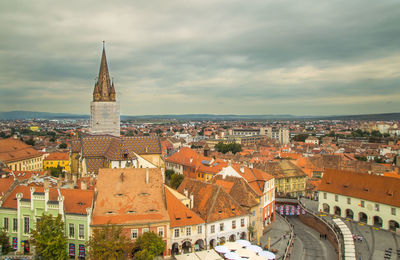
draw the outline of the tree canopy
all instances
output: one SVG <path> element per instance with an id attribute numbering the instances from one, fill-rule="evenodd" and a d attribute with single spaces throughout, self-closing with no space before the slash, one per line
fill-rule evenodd
<path id="1" fill-rule="evenodd" d="M 151 260 L 155 257 L 163 253 L 163 252 L 165 248 L 165 244 L 161 237 L 153 232 L 146 232 L 137 238 L 133 248 L 133 252 L 135 250 L 134 259 L 141 260 Z"/>
<path id="2" fill-rule="evenodd" d="M 240 144 L 233 142 L 225 144 L 226 143 L 220 142 L 219 143 L 215 145 L 215 149 L 219 152 L 225 153 L 224 154 L 228 152 L 233 152 L 231 153 L 236 154 L 238 152 L 242 151 L 241 146 Z"/>
<path id="3" fill-rule="evenodd" d="M 2 247 L 2 253 L 3 255 L 7 254 L 11 251 L 11 247 L 9 239 L 8 234 L 4 229 L 1 229 L 0 232 L 0 244 Z"/>
<path id="4" fill-rule="evenodd" d="M 61 214 L 54 218 L 52 215 L 45 215 L 44 213 L 36 224 L 36 229 L 31 229 L 32 237 L 31 236 L 32 242 L 35 246 L 37 254 L 41 256 L 43 260 L 44 259 L 67 259 L 67 239 L 64 232 L 64 223 L 62 220 Z"/>
<path id="5" fill-rule="evenodd" d="M 118 259 L 125 259 L 131 250 L 131 241 L 126 235 L 122 234 L 122 227 L 114 225 L 109 224 L 104 227 L 94 229 L 92 235 L 87 243 L 88 247 L 88 255 L 90 259 L 111 259 L 109 260 Z"/>
<path id="6" fill-rule="evenodd" d="M 175 189 L 177 189 L 180 185 L 182 182 L 184 178 L 184 176 L 180 174 L 176 173 L 173 173 L 171 176 L 170 180 L 169 181 L 171 187 Z"/>

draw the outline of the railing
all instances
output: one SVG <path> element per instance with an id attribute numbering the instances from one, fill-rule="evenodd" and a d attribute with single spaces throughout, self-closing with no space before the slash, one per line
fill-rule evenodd
<path id="1" fill-rule="evenodd" d="M 298 201 L 298 205 L 300 205 L 300 207 L 308 213 L 312 215 L 316 218 L 322 221 L 332 232 L 335 236 L 336 243 L 338 244 L 338 259 L 341 260 L 343 259 L 342 244 L 342 240 L 339 238 L 342 238 L 342 234 L 341 233 L 336 231 L 335 228 L 334 224 L 332 224 L 327 221 L 319 216 L 311 210 L 308 209 L 304 206 L 299 197 Z"/>
<path id="2" fill-rule="evenodd" d="M 290 229 L 290 233 L 289 240 L 282 259 L 285 260 L 287 260 L 292 246 L 293 244 L 294 237 L 294 233 L 292 225 L 287 221 L 286 217 L 283 216 L 276 212 L 276 214 L 283 218 L 286 223 L 289 227 Z"/>

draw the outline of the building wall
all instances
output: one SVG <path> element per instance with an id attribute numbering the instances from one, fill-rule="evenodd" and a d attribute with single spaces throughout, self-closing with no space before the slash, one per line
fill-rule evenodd
<path id="1" fill-rule="evenodd" d="M 156 166 L 160 168 L 164 168 L 165 167 L 164 162 L 164 160 L 162 159 L 160 154 L 141 154 L 140 156 L 150 162 Z"/>
<path id="2" fill-rule="evenodd" d="M 374 225 L 374 216 L 379 216 L 382 220 L 382 229 L 389 229 L 389 221 L 393 220 L 400 224 L 400 208 L 389 205 L 378 203 L 372 201 L 364 200 L 358 198 L 350 197 L 332 193 L 320 191 L 319 196 L 319 202 L 318 211 L 324 211 L 323 205 L 325 204 L 329 205 L 329 214 L 335 214 L 335 207 L 339 207 L 341 209 L 340 216 L 342 217 L 346 217 L 346 209 L 349 209 L 353 211 L 354 219 L 356 221 L 360 221 L 359 213 L 362 212 L 367 215 L 367 225 Z M 392 214 L 392 208 L 394 208 L 395 215 Z M 364 201 L 364 206 L 362 206 L 362 201 Z M 348 204 L 348 198 L 351 199 Z"/>
<path id="3" fill-rule="evenodd" d="M 206 225 L 206 229 L 207 231 L 206 236 L 207 248 L 210 248 L 210 241 L 214 239 L 217 243 L 220 243 L 222 237 L 225 238 L 225 241 L 229 241 L 229 237 L 233 235 L 235 236 L 235 240 L 240 239 L 240 235 L 244 232 L 246 235 L 245 239 L 248 239 L 248 235 L 249 217 L 248 215 L 243 215 L 245 216 L 240 216 L 236 217 L 208 223 Z M 232 221 L 236 221 L 236 227 L 234 230 L 232 227 Z M 224 229 L 222 232 L 220 229 L 220 224 L 223 223 L 224 225 Z M 215 230 L 214 234 L 211 232 L 212 228 L 211 228 L 214 224 Z M 244 226 L 241 226 L 241 222 L 242 218 L 244 221 Z"/>
<path id="4" fill-rule="evenodd" d="M 206 236 L 206 228 L 205 224 L 200 224 L 198 225 L 186 226 L 170 228 L 170 234 L 169 243 L 170 247 L 169 250 L 171 250 L 175 243 L 178 243 L 179 249 L 180 251 L 182 248 L 182 246 L 184 242 L 188 241 L 191 243 L 192 249 L 192 253 L 194 248 L 195 243 L 199 240 L 203 240 L 204 246 L 206 246 L 205 242 Z M 191 235 L 186 235 L 186 229 L 190 228 L 191 232 Z M 175 235 L 175 230 L 179 228 L 179 235 L 177 238 Z M 201 233 L 198 233 L 198 226 L 201 226 Z"/>
<path id="5" fill-rule="evenodd" d="M 295 176 L 293 177 L 288 177 L 276 178 L 275 184 L 277 188 L 277 192 L 287 194 L 294 196 L 299 195 L 304 195 L 306 182 L 306 177 L 304 176 Z"/>
<path id="6" fill-rule="evenodd" d="M 8 168 L 14 171 L 39 171 L 43 169 L 43 156 L 41 155 L 33 158 L 25 159 L 24 159 L 12 162 L 7 162 L 6 164 Z"/>
<path id="7" fill-rule="evenodd" d="M 120 107 L 119 102 L 104 102 L 92 101 L 91 104 L 90 128 L 90 132 L 94 134 L 108 134 L 120 137 Z"/>
<path id="8" fill-rule="evenodd" d="M 53 168 L 51 167 L 57 168 L 59 166 L 63 168 L 66 172 L 70 172 L 69 161 L 70 160 L 44 160 L 43 165 L 43 169 Z"/>
<path id="9" fill-rule="evenodd" d="M 46 197 L 45 195 L 32 195 L 33 201 L 25 200 L 17 196 L 17 209 L 9 209 L 0 207 L 0 227 L 5 228 L 5 218 L 8 218 L 8 230 L 11 246 L 13 246 L 13 240 L 17 239 L 18 247 L 16 251 L 23 252 L 23 248 L 21 244 L 22 241 L 28 241 L 30 237 L 30 232 L 26 233 L 24 231 L 25 218 L 29 218 L 29 228 L 36 229 L 36 221 L 43 213 L 55 216 L 61 213 L 65 224 L 65 234 L 67 237 L 68 245 L 71 243 L 75 244 L 76 256 L 78 253 L 79 245 L 85 245 L 89 238 L 89 231 L 88 229 L 89 225 L 88 221 L 91 219 L 86 215 L 65 214 L 63 207 L 60 210 L 60 204 L 49 204 L 45 205 Z M 76 231 L 74 239 L 69 237 L 69 223 L 74 223 L 76 227 L 75 231 Z M 85 234 L 83 239 L 78 237 L 78 230 L 79 224 L 84 225 Z M 13 222 L 15 218 L 17 221 L 17 230 L 14 230 Z M 32 253 L 32 245 L 29 246 Z M 70 248 L 66 248 L 67 251 Z"/>

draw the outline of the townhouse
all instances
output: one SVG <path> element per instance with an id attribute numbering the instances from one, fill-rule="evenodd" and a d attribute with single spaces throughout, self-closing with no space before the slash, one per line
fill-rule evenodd
<path id="1" fill-rule="evenodd" d="M 47 214 L 55 216 L 61 215 L 65 225 L 65 234 L 67 238 L 68 246 L 68 253 L 70 257 L 77 257 L 84 258 L 86 251 L 86 243 L 90 237 L 89 228 L 94 195 L 93 190 L 70 189 L 51 186 L 51 177 L 40 177 L 28 182 L 14 182 L 7 193 L 0 202 L 0 226 L 8 232 L 11 244 L 13 249 L 21 253 L 35 251 L 31 248 L 29 240 L 31 235 L 31 229 L 36 228 L 36 224 L 42 214 Z"/>
<path id="2" fill-rule="evenodd" d="M 212 248 L 218 244 L 222 244 L 228 241 L 234 241 L 239 238 L 244 239 L 249 239 L 248 233 L 249 221 L 249 212 L 245 209 L 226 192 L 224 188 L 218 185 L 189 178 L 185 178 L 178 188 L 178 192 L 192 199 L 193 203 L 192 211 L 198 214 L 205 222 L 205 242 L 206 248 Z"/>
<path id="3" fill-rule="evenodd" d="M 170 237 L 169 237 L 171 248 L 168 249 L 169 253 L 175 255 L 175 254 L 186 253 L 205 249 L 206 247 L 205 241 L 206 237 L 206 230 L 205 221 L 199 216 L 191 210 L 193 207 L 193 198 L 188 198 L 165 185 L 165 194 L 168 212 L 170 219 Z"/>
<path id="4" fill-rule="evenodd" d="M 380 228 L 396 231 L 399 227 L 400 203 L 400 194 L 397 189 L 400 185 L 400 179 L 398 178 L 362 173 L 340 170 L 326 169 L 323 175 L 321 183 L 318 188 L 319 192 L 319 211 L 324 212 L 357 221 Z"/>
<path id="5" fill-rule="evenodd" d="M 12 137 L 7 139 L 0 139 L 0 161 L 6 165 L 10 170 L 17 171 L 35 171 L 43 169 L 43 154 L 35 149 L 30 145 L 28 145 L 21 141 Z"/>
<path id="6" fill-rule="evenodd" d="M 170 218 L 168 214 L 165 197 L 163 172 L 158 168 L 140 168 L 110 169 L 104 168 L 99 170 L 96 188 L 97 188 L 96 199 L 94 206 L 90 228 L 94 229 L 103 227 L 109 224 L 115 224 L 121 226 L 124 234 L 134 242 L 143 233 L 151 231 L 161 236 L 166 245 L 164 255 L 167 255 L 170 247 L 169 237 L 170 227 Z"/>

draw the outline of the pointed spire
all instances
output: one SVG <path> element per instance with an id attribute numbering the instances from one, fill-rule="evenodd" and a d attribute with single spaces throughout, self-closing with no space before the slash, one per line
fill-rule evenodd
<path id="1" fill-rule="evenodd" d="M 103 41 L 103 46 L 102 55 L 99 73 L 98 80 L 95 87 L 94 92 L 94 101 L 106 101 L 115 100 L 115 94 L 113 98 L 110 97 L 111 89 L 111 83 L 108 68 L 105 49 L 105 41 Z M 99 92 L 99 94 L 98 98 L 95 97 L 95 93 Z"/>

